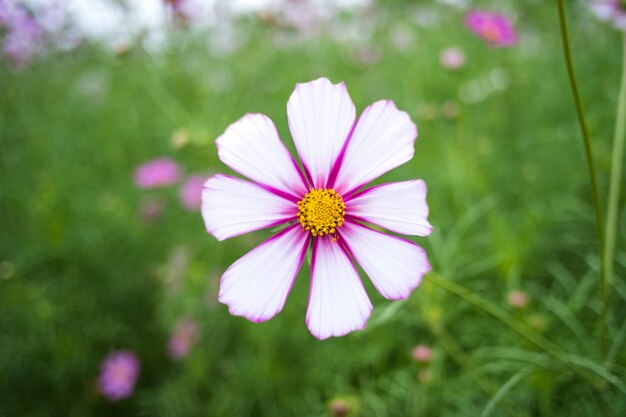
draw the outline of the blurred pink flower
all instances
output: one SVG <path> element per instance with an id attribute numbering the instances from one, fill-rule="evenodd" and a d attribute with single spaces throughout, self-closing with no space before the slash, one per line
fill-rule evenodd
<path id="1" fill-rule="evenodd" d="M 528 303 L 528 299 L 527 294 L 521 291 L 513 291 L 508 294 L 507 299 L 508 304 L 512 307 L 517 308 L 525 308 Z"/>
<path id="2" fill-rule="evenodd" d="M 138 359 L 134 353 L 122 350 L 111 353 L 101 364 L 101 371 L 98 380 L 99 391 L 107 398 L 112 401 L 117 401 L 129 396 L 133 393 L 140 369 L 140 364 Z"/>
<path id="3" fill-rule="evenodd" d="M 17 4 L 13 1 L 7 0 L 0 0 L 0 26 L 6 26 L 10 22 L 12 17 L 16 12 L 17 8 Z"/>
<path id="4" fill-rule="evenodd" d="M 420 362 L 430 362 L 433 356 L 433 353 L 431 348 L 425 345 L 416 345 L 411 352 L 411 356 L 415 361 Z"/>
<path id="5" fill-rule="evenodd" d="M 199 211 L 201 206 L 203 185 L 209 177 L 208 175 L 195 174 L 187 178 L 187 179 L 181 187 L 179 195 L 181 203 L 186 210 L 195 211 Z"/>
<path id="6" fill-rule="evenodd" d="M 626 32 L 626 3 L 619 0 L 586 0 L 593 13 L 601 20 L 611 22 L 615 28 Z"/>
<path id="7" fill-rule="evenodd" d="M 17 68 L 22 69 L 27 67 L 40 48 L 43 38 L 43 31 L 41 27 L 32 15 L 23 6 L 4 0 L 0 0 L 0 27 L 6 27 L 7 31 L 2 48 L 4 54 Z"/>
<path id="8" fill-rule="evenodd" d="M 459 69 L 463 67 L 465 63 L 465 56 L 464 52 L 460 49 L 455 47 L 450 47 L 443 50 L 440 55 L 440 61 L 444 68 L 451 70 L 455 70 Z"/>
<path id="9" fill-rule="evenodd" d="M 181 359 L 187 356 L 191 347 L 195 344 L 198 338 L 198 326 L 196 322 L 189 318 L 187 318 L 182 320 L 177 324 L 172 333 L 169 341 L 168 348 L 170 356 L 174 359 Z"/>
<path id="10" fill-rule="evenodd" d="M 182 3 L 184 3 L 185 0 L 164 0 L 164 2 L 165 4 L 173 9 L 177 9 L 181 7 Z"/>
<path id="11" fill-rule="evenodd" d="M 340 398 L 335 398 L 330 402 L 329 406 L 329 410 L 330 414 L 334 417 L 343 417 L 347 416 L 350 412 L 352 408 L 350 403 L 344 399 Z"/>
<path id="12" fill-rule="evenodd" d="M 164 0 L 165 6 L 172 11 L 173 18 L 177 20 L 179 23 L 184 24 L 188 23 L 193 17 L 196 11 L 197 6 L 193 0 Z"/>
<path id="13" fill-rule="evenodd" d="M 170 185 L 179 181 L 180 177 L 180 170 L 176 162 L 168 158 L 159 158 L 141 165 L 137 169 L 135 173 L 135 184 L 142 188 L 152 188 Z"/>
<path id="14" fill-rule="evenodd" d="M 190 17 L 187 13 L 189 7 L 190 1 L 188 0 L 164 0 L 165 5 L 172 10 L 175 16 L 186 18 Z"/>
<path id="15" fill-rule="evenodd" d="M 468 28 L 474 33 L 483 39 L 492 46 L 499 46 L 503 47 L 516 45 L 518 38 L 516 31 L 511 22 L 506 16 L 498 13 L 494 13 L 478 10 L 472 10 L 467 13 L 465 17 L 465 22 Z"/>

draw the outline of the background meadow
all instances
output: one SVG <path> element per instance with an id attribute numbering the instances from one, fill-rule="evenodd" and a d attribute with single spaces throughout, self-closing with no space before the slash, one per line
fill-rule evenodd
<path id="1" fill-rule="evenodd" d="M 27 65 L 18 65 L 5 55 L 0 68 L 0 416 L 450 416 L 622 416 L 626 414 L 626 282 L 626 222 L 620 221 L 606 351 L 602 356 L 599 344 L 602 303 L 598 282 L 599 262 L 590 189 L 583 149 L 564 64 L 555 1 L 378 1 L 320 13 L 316 6 L 290 3 L 238 15 L 223 9 L 211 25 L 199 26 L 170 10 L 168 25 L 156 47 L 142 30 L 123 43 L 80 37 L 70 20 L 62 28 L 73 39 L 70 46 L 51 36 Z M 262 112 L 274 120 L 282 138 L 293 151 L 286 115 L 286 102 L 296 83 L 322 77 L 345 82 L 359 113 L 373 101 L 388 98 L 410 114 L 420 130 L 413 160 L 379 179 L 381 183 L 422 177 L 427 182 L 432 236 L 414 240 L 426 249 L 434 269 L 407 301 L 387 302 L 363 279 L 375 309 L 365 330 L 321 342 L 312 337 L 304 324 L 309 278 L 306 261 L 282 313 L 261 325 L 233 316 L 216 300 L 220 276 L 229 265 L 272 233 L 266 230 L 220 242 L 206 233 L 198 208 L 181 203 L 181 189 L 188 177 L 229 171 L 218 159 L 214 139 L 246 112 Z M 601 197 L 606 202 L 621 60 L 620 32 L 596 19 L 582 1 L 567 1 L 567 10 L 574 60 L 592 140 Z M 113 402 L 97 388 L 101 363 L 112 351 L 134 351 L 141 365 L 133 394 Z M 504 13 L 513 20 L 520 42 L 509 48 L 493 48 L 464 27 L 464 14 L 471 6 Z M 147 189 L 134 184 L 138 166 L 163 156 L 178 162 L 183 175 L 174 185 Z M 458 70 L 444 67 L 440 54 L 451 46 L 462 51 L 466 60 Z M 182 349 L 171 348 L 175 337 L 184 339 Z M 622 188 L 621 219 L 626 215 Z"/>

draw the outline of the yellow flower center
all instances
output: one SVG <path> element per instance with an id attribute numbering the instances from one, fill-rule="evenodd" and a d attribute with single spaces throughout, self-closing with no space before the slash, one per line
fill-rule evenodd
<path id="1" fill-rule="evenodd" d="M 345 212 L 345 205 L 341 196 L 332 189 L 313 189 L 305 195 L 303 199 L 297 202 L 299 210 L 298 217 L 303 229 L 310 232 L 314 236 L 322 236 L 335 233 L 337 227 L 343 226 Z"/>
<path id="2" fill-rule="evenodd" d="M 483 30 L 483 35 L 488 41 L 495 42 L 499 41 L 501 36 L 500 35 L 500 31 L 498 27 L 496 25 L 492 24 L 488 24 Z"/>

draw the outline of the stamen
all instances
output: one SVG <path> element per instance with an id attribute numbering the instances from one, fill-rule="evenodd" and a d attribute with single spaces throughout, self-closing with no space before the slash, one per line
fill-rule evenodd
<path id="1" fill-rule="evenodd" d="M 343 225 L 345 213 L 345 205 L 341 195 L 336 193 L 334 189 L 313 189 L 303 197 L 303 199 L 297 202 L 299 210 L 298 217 L 302 227 L 305 231 L 310 231 L 313 236 L 322 236 L 335 233 L 337 228 Z"/>

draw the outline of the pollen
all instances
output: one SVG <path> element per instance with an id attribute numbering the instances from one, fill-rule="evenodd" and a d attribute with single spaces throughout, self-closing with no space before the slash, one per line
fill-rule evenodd
<path id="1" fill-rule="evenodd" d="M 333 189 L 313 189 L 297 202 L 299 211 L 298 216 L 301 225 L 304 230 L 310 231 L 313 236 L 322 236 L 335 233 L 337 228 L 342 226 L 346 212 L 342 196 Z"/>

